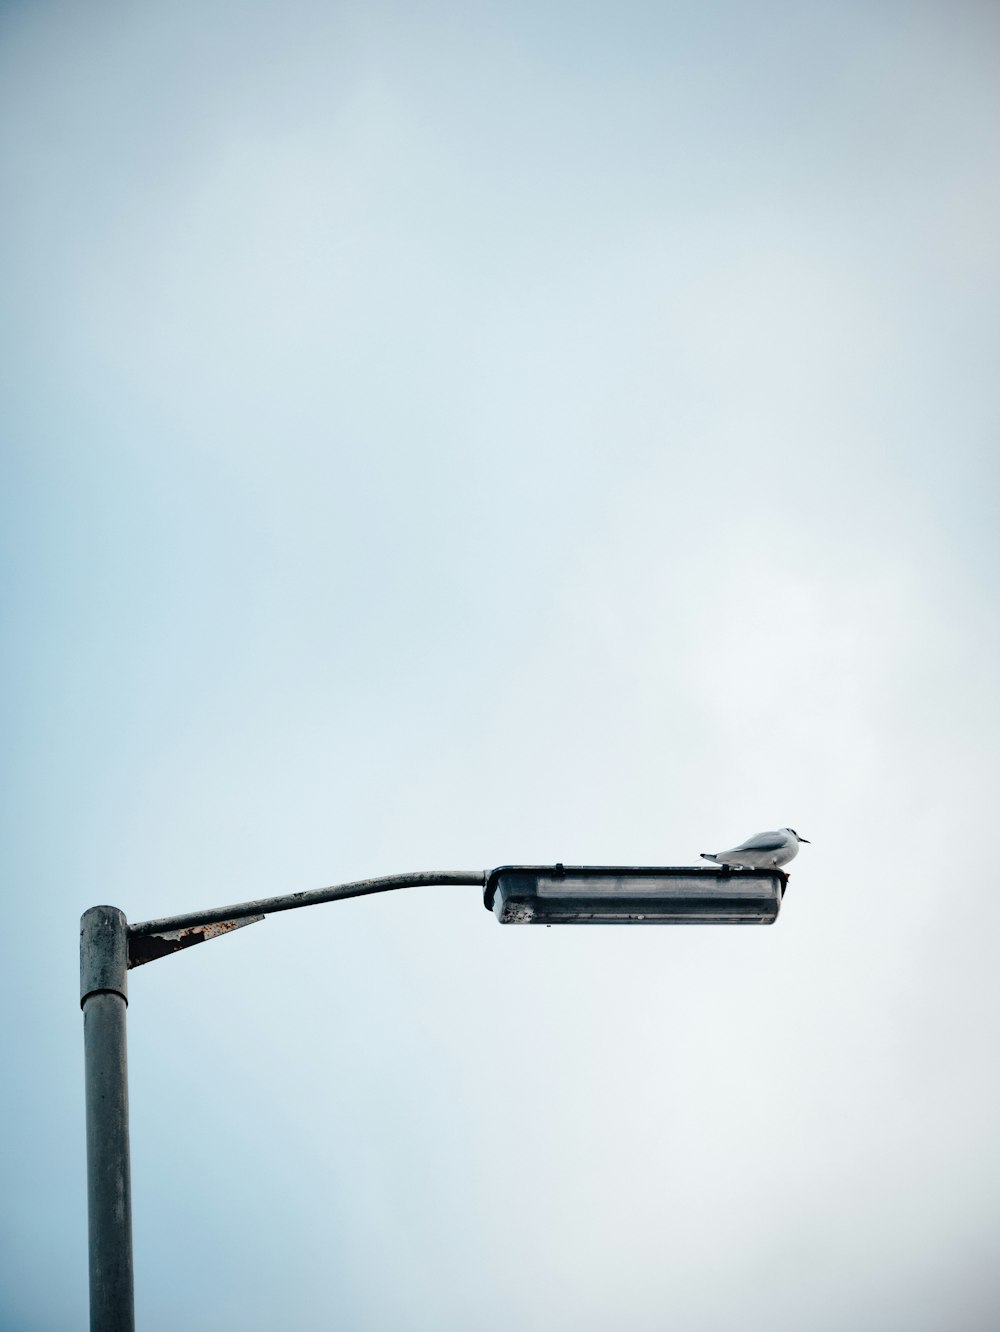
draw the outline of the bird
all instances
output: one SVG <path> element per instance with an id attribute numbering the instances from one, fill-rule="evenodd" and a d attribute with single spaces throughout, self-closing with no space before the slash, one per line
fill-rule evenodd
<path id="1" fill-rule="evenodd" d="M 797 855 L 800 843 L 808 843 L 808 839 L 802 838 L 793 828 L 786 827 L 773 831 L 761 832 L 732 849 L 716 853 L 700 853 L 701 858 L 720 864 L 726 869 L 737 867 L 755 869 L 778 869 L 787 864 Z"/>

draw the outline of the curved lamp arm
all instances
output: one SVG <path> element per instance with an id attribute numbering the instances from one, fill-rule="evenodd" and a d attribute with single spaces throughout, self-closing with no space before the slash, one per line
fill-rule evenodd
<path id="1" fill-rule="evenodd" d="M 483 887 L 487 879 L 487 871 L 423 871 L 361 880 L 314 890 L 305 891 L 141 922 L 128 925 L 128 964 L 131 968 L 263 919 L 268 914 L 338 900 L 419 886 L 469 885 Z"/>

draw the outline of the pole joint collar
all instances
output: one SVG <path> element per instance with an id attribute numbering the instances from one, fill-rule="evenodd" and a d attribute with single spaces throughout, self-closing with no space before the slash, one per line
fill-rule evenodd
<path id="1" fill-rule="evenodd" d="M 81 1009 L 89 996 L 98 992 L 118 993 L 127 1004 L 127 974 L 128 952 L 127 922 L 124 913 L 116 907 L 104 905 L 90 908 L 82 915 L 80 929 Z"/>

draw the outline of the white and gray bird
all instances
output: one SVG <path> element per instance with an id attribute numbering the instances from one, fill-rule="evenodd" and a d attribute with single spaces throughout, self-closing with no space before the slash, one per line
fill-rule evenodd
<path id="1" fill-rule="evenodd" d="M 762 832 L 748 839 L 732 849 L 715 853 L 700 853 L 702 858 L 712 861 L 726 868 L 739 867 L 758 869 L 779 868 L 789 863 L 798 853 L 799 843 L 808 843 L 808 839 L 800 837 L 794 829 L 785 827 L 774 831 Z"/>

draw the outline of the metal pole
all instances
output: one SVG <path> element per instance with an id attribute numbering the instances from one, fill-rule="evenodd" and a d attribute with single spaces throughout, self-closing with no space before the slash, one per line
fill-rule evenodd
<path id="1" fill-rule="evenodd" d="M 84 1018 L 91 1332 L 134 1332 L 134 1311 L 126 1036 L 127 982 L 127 923 L 124 914 L 113 906 L 94 906 L 81 917 L 81 1006 Z"/>

